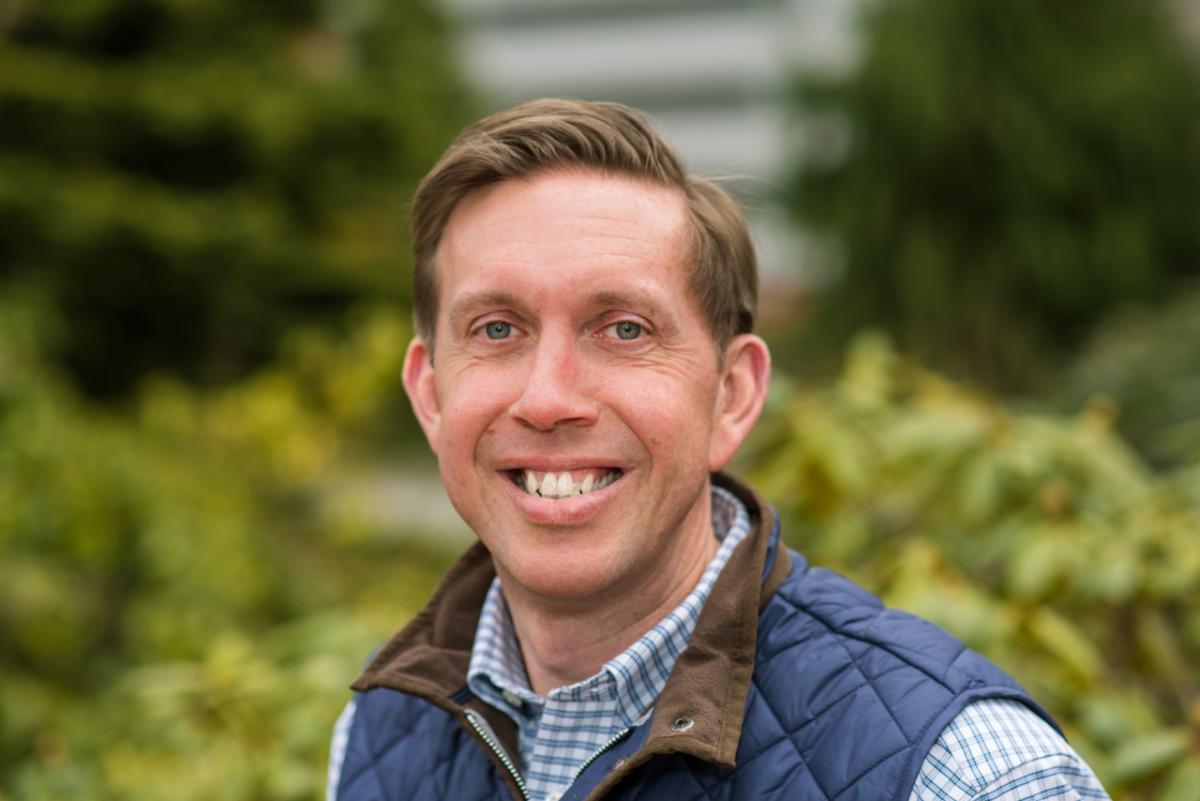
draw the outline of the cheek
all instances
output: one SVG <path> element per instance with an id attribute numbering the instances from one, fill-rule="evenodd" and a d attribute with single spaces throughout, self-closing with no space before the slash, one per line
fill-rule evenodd
<path id="1" fill-rule="evenodd" d="M 693 461 L 701 455 L 707 464 L 708 440 L 711 434 L 714 390 L 706 383 L 645 378 L 622 388 L 624 416 L 648 448 L 664 453 L 670 462 Z"/>
<path id="2" fill-rule="evenodd" d="M 440 436 L 444 448 L 460 452 L 464 449 L 473 449 L 480 438 L 490 432 L 498 419 L 512 402 L 514 381 L 481 372 L 474 372 L 456 377 L 440 388 L 441 405 Z"/>

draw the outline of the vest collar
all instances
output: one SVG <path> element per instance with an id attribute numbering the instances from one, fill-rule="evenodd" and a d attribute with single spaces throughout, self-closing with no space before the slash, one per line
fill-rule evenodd
<path id="1" fill-rule="evenodd" d="M 788 551 L 779 544 L 778 516 L 751 488 L 720 472 L 712 476 L 713 483 L 733 493 L 748 508 L 752 527 L 716 580 L 687 647 L 678 660 L 653 712 L 647 742 L 624 767 L 629 770 L 657 753 L 680 752 L 733 768 L 755 659 L 758 613 L 790 573 Z M 351 687 L 358 692 L 384 686 L 420 697 L 460 717 L 472 642 L 483 601 L 495 573 L 489 552 L 477 542 L 447 572 L 425 608 L 378 652 Z M 489 714 L 490 708 L 476 701 L 469 704 L 485 714 L 510 754 L 516 754 L 514 727 L 506 716 Z M 672 723 L 685 717 L 694 723 L 684 732 L 672 731 Z M 613 773 L 597 788 L 597 792 L 620 778 Z"/>

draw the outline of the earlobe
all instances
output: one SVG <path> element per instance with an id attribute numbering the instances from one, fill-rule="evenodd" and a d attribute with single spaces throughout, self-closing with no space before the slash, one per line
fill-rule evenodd
<path id="1" fill-rule="evenodd" d="M 769 349 L 760 337 L 750 334 L 735 336 L 726 348 L 723 368 L 716 403 L 713 434 L 709 446 L 709 471 L 719 471 L 729 462 L 759 417 L 764 403 L 771 370 Z"/>
<path id="2" fill-rule="evenodd" d="M 434 453 L 438 453 L 438 434 L 440 423 L 440 406 L 435 385 L 432 353 L 421 337 L 415 337 L 408 347 L 402 371 L 403 383 L 416 417 L 421 426 Z"/>

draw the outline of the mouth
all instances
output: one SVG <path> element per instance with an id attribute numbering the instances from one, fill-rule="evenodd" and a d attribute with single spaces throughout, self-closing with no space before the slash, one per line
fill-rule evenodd
<path id="1" fill-rule="evenodd" d="M 538 497 L 557 500 L 586 494 L 607 487 L 622 477 L 623 471 L 618 468 L 591 468 L 569 471 L 553 472 L 541 472 L 526 468 L 506 471 L 514 484 L 528 494 Z"/>

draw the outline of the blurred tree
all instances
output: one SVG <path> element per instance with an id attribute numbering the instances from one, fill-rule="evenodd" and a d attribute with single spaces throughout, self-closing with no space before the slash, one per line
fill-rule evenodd
<path id="1" fill-rule="evenodd" d="M 1129 300 L 1160 301 L 1181 277 L 1200 274 L 1200 70 L 1177 37 L 1162 3 L 1142 0 L 1098 0 L 1086 4 L 976 0 L 891 0 L 871 5 L 865 20 L 865 52 L 859 67 L 845 78 L 806 80 L 798 91 L 799 112 L 814 123 L 793 183 L 795 216 L 818 238 L 833 285 L 820 301 L 818 332 L 838 342 L 863 323 L 885 327 L 908 350 L 944 370 L 1006 390 L 1033 388 L 1100 315 Z"/>
<path id="2" fill-rule="evenodd" d="M 417 180 L 465 118 L 466 94 L 451 68 L 446 30 L 427 0 L 299 0 L 262 4 L 222 0 L 78 0 L 44 3 L 4 0 L 0 2 L 0 290 L 35 289 L 60 309 L 64 326 L 55 357 L 92 396 L 121 396 L 147 371 L 171 371 L 203 383 L 224 382 L 242 375 L 271 356 L 282 332 L 295 323 L 340 317 L 349 301 L 372 295 L 404 302 L 407 295 L 402 207 Z"/>
<path id="3" fill-rule="evenodd" d="M 1061 408 L 1076 408 L 1095 396 L 1104 396 L 1117 403 L 1119 429 L 1154 466 L 1166 467 L 1200 463 L 1200 290 L 1181 291 L 1159 308 L 1128 309 L 1100 325 L 1092 339 L 1064 375 L 1063 388 L 1057 393 Z"/>

